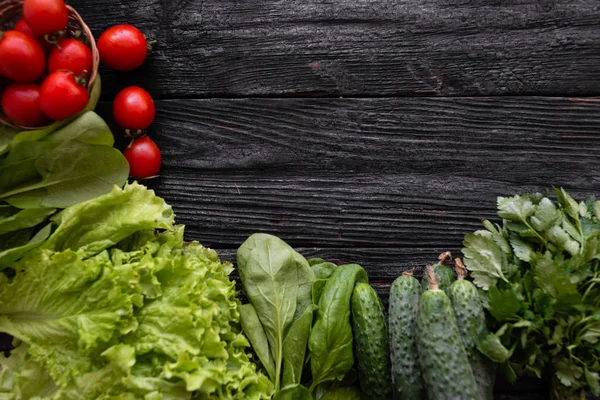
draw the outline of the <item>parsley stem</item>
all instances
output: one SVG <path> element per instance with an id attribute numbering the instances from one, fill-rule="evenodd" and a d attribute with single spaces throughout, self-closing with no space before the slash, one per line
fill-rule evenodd
<path id="1" fill-rule="evenodd" d="M 526 218 L 522 218 L 521 220 L 526 226 L 529 229 L 533 232 L 534 232 L 537 237 L 542 241 L 545 247 L 547 247 L 547 240 L 538 233 L 529 223 Z"/>

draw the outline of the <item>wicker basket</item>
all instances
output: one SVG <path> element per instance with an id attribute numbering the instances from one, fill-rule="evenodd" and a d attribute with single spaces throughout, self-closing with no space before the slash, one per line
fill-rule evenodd
<path id="1" fill-rule="evenodd" d="M 73 7 L 67 6 L 69 13 L 69 23 L 67 27 L 67 36 L 78 36 L 83 39 L 91 48 L 93 59 L 93 65 L 88 82 L 88 93 L 90 93 L 97 77 L 100 58 L 96 43 L 92 33 L 81 17 Z M 17 20 L 22 11 L 23 0 L 0 0 L 0 30 L 3 30 L 6 25 Z M 14 128 L 29 129 L 39 129 L 45 127 L 31 127 L 19 126 L 10 121 L 2 114 L 0 109 L 0 124 L 8 125 Z"/>

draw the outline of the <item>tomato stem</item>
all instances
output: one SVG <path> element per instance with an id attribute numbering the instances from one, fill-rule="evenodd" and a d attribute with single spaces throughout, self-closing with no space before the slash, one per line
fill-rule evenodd
<path id="1" fill-rule="evenodd" d="M 158 44 L 157 40 L 147 38 L 148 37 L 144 36 L 146 39 L 146 42 L 148 50 L 151 51 L 153 50 L 153 44 L 154 46 L 157 42 Z"/>
<path id="2" fill-rule="evenodd" d="M 125 132 L 125 136 L 132 139 L 132 140 L 142 136 L 144 136 L 146 135 L 146 131 L 141 129 L 126 129 Z"/>
<path id="3" fill-rule="evenodd" d="M 66 36 L 66 31 L 60 31 L 58 32 L 44 35 L 44 40 L 51 44 L 56 46 L 59 50 L 63 50 L 62 49 L 58 44 L 60 40 Z"/>

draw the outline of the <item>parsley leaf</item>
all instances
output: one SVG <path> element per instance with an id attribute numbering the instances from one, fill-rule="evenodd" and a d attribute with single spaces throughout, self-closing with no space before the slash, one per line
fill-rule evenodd
<path id="1" fill-rule="evenodd" d="M 485 289 L 495 284 L 498 279 L 508 282 L 503 273 L 503 269 L 505 269 L 508 262 L 505 255 L 497 244 L 491 238 L 480 234 L 476 233 L 465 236 L 463 243 L 465 247 L 463 250 L 465 265 L 470 271 L 476 285 Z"/>
<path id="2" fill-rule="evenodd" d="M 522 306 L 522 302 L 517 293 L 513 290 L 500 290 L 495 286 L 491 286 L 488 292 L 488 309 L 493 317 L 498 321 L 502 322 L 508 319 L 516 317 Z"/>

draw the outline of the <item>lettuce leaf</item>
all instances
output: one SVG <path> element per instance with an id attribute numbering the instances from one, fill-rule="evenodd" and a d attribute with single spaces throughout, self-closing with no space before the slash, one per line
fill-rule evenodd
<path id="1" fill-rule="evenodd" d="M 54 219 L 58 226 L 55 232 L 42 246 L 30 251 L 20 260 L 10 265 L 17 273 L 12 278 L 0 273 L 0 331 L 14 335 L 16 348 L 8 358 L 0 358 L 0 397 L 16 400 L 34 398 L 53 400 L 64 399 L 269 399 L 273 390 L 270 380 L 257 370 L 247 354 L 249 343 L 240 328 L 240 306 L 234 282 L 228 278 L 233 269 L 230 263 L 221 263 L 215 251 L 205 248 L 197 242 L 184 244 L 184 226 L 173 226 L 173 211 L 151 191 L 136 183 L 102 197 L 64 210 Z"/>

